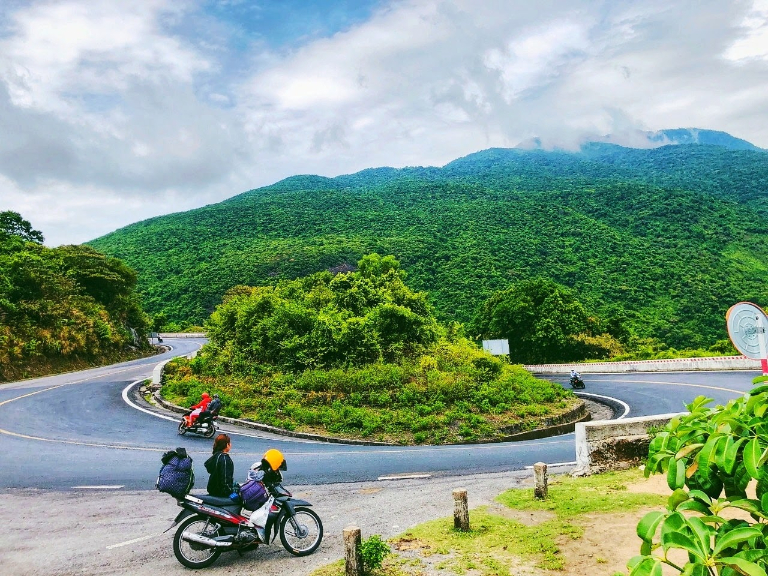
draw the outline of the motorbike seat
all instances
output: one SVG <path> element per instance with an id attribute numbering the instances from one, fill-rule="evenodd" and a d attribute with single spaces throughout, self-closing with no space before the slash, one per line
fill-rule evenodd
<path id="1" fill-rule="evenodd" d="M 219 497 L 213 496 L 209 494 L 195 494 L 194 496 L 202 500 L 204 503 L 219 507 L 229 507 L 237 505 L 233 500 L 228 497 Z"/>
<path id="2" fill-rule="evenodd" d="M 213 506 L 224 509 L 233 514 L 240 514 L 242 510 L 242 504 L 237 502 L 233 502 L 229 497 L 218 497 L 205 493 L 196 493 L 194 494 L 189 494 L 189 496 L 200 500 L 204 503 Z"/>

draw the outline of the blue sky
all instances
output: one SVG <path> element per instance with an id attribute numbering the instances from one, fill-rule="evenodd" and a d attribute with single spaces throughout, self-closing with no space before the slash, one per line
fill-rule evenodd
<path id="1" fill-rule="evenodd" d="M 84 242 L 138 220 L 212 203 L 295 174 L 339 175 L 377 166 L 440 165 L 483 148 L 515 146 L 537 137 L 547 147 L 577 148 L 584 141 L 612 136 L 613 141 L 629 145 L 649 145 L 643 132 L 684 126 L 723 130 L 768 149 L 768 0 L 394 0 L 325 2 L 220 0 L 5 0 L 0 7 L 0 210 L 17 210 L 46 235 L 48 245 Z"/>
<path id="2" fill-rule="evenodd" d="M 253 41 L 266 43 L 272 48 L 277 49 L 285 47 L 289 48 L 340 32 L 369 19 L 375 8 L 382 3 L 377 0 L 334 0 L 318 1 L 294 0 L 270 0 L 252 1 L 212 0 L 201 4 L 201 12 L 224 23 L 232 29 L 232 47 L 246 49 Z"/>

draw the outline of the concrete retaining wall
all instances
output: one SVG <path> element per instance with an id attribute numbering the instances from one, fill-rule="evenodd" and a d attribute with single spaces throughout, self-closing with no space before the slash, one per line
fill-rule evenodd
<path id="1" fill-rule="evenodd" d="M 731 356 L 729 357 L 692 358 L 614 362 L 601 362 L 574 364 L 553 364 L 529 365 L 523 366 L 529 371 L 535 374 L 568 374 L 572 368 L 582 373 L 605 373 L 646 372 L 728 370 L 761 370 L 761 360 L 754 360 L 741 356 Z"/>
<path id="2" fill-rule="evenodd" d="M 159 333 L 160 338 L 206 338 L 208 334 L 204 333 Z"/>
<path id="3" fill-rule="evenodd" d="M 577 423 L 575 427 L 576 459 L 576 467 L 572 473 L 574 475 L 585 475 L 634 466 L 644 463 L 647 457 L 650 437 L 647 431 L 651 428 L 661 428 L 667 425 L 671 419 L 683 413 L 676 413 L 651 416 L 630 418 L 617 420 Z"/>

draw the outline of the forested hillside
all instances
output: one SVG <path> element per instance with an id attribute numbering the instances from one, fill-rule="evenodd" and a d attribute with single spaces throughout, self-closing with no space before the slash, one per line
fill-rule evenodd
<path id="1" fill-rule="evenodd" d="M 87 246 L 63 246 L 53 249 L 42 246 L 43 236 L 16 212 L 0 212 L 0 381 L 22 378 L 85 367 L 134 357 L 150 352 L 146 337 L 147 320 L 135 291 L 136 273 L 119 260 L 102 254 Z"/>
<path id="2" fill-rule="evenodd" d="M 580 301 L 606 321 L 622 321 L 637 337 L 653 337 L 674 347 L 706 347 L 726 337 L 724 315 L 729 306 L 743 299 L 768 304 L 768 153 L 758 150 L 734 150 L 717 146 L 683 145 L 641 150 L 592 143 L 576 153 L 494 148 L 462 158 L 440 168 L 373 169 L 335 178 L 299 175 L 200 209 L 139 222 L 90 243 L 99 250 L 122 259 L 139 272 L 139 289 L 149 312 L 165 312 L 170 319 L 203 322 L 231 286 L 272 284 L 318 271 L 351 269 L 364 253 L 394 254 L 408 274 L 408 283 L 416 290 L 427 291 L 440 319 L 468 322 L 487 297 L 516 281 L 540 276 L 573 289 Z"/>

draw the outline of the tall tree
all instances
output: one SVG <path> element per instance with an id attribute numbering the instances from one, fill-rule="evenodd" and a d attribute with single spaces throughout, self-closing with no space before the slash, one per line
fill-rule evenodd
<path id="1" fill-rule="evenodd" d="M 570 289 L 543 278 L 536 278 L 517 282 L 505 290 L 497 292 L 480 307 L 473 320 L 470 329 L 477 338 L 500 338 L 509 340 L 510 358 L 513 362 L 532 363 L 580 360 L 589 355 L 588 349 L 596 344 L 591 339 L 593 326 L 597 325 Z"/>
<path id="2" fill-rule="evenodd" d="M 45 241 L 43 235 L 40 231 L 32 229 L 30 222 L 22 218 L 19 213 L 11 211 L 0 212 L 0 235 L 19 236 L 25 240 L 41 244 Z"/>

